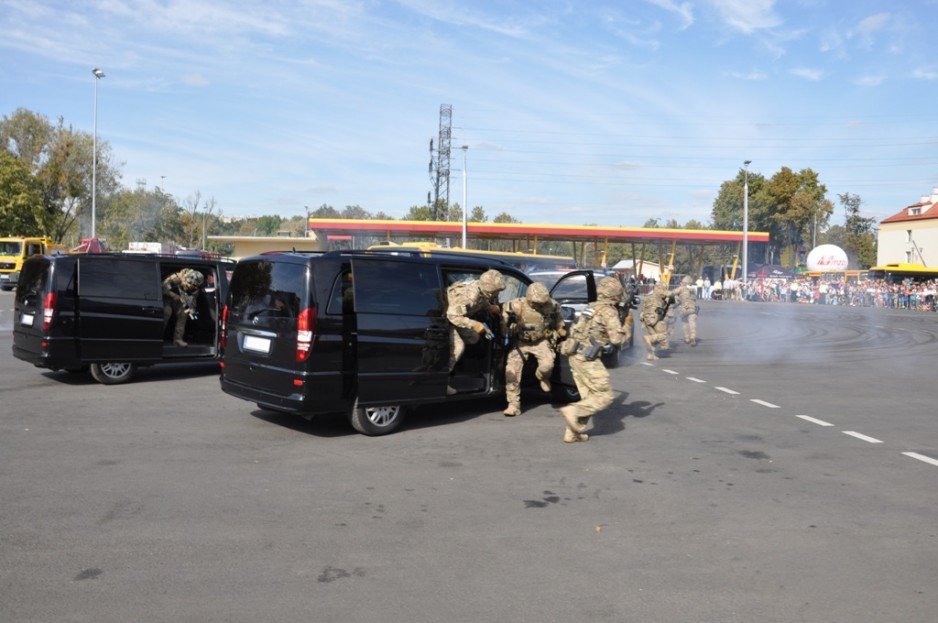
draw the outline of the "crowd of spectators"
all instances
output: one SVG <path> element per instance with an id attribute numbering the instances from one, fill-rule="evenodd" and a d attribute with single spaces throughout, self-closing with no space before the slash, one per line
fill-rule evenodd
<path id="1" fill-rule="evenodd" d="M 889 283 L 883 280 L 868 279 L 857 281 L 833 281 L 809 279 L 770 278 L 750 280 L 747 285 L 738 280 L 729 279 L 712 283 L 707 280 L 697 280 L 698 297 L 704 299 L 740 300 L 744 298 L 751 301 L 877 307 L 935 312 L 938 287 L 938 279 L 916 282 L 909 280 L 899 283 Z"/>

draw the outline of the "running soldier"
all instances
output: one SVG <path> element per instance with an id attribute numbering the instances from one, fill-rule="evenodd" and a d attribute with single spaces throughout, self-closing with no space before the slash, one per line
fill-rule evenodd
<path id="1" fill-rule="evenodd" d="M 675 301 L 673 294 L 669 293 L 667 283 L 660 280 L 655 286 L 652 292 L 645 296 L 642 305 L 641 320 L 646 332 L 643 338 L 648 350 L 647 360 L 657 360 L 656 347 L 659 343 L 663 343 L 662 350 L 669 351 L 668 331 L 666 318 L 668 309 Z"/>
<path id="2" fill-rule="evenodd" d="M 628 323 L 621 320 L 617 307 L 623 298 L 624 290 L 618 278 L 609 276 L 602 279 L 597 286 L 598 301 L 587 306 L 571 330 L 571 336 L 561 344 L 561 354 L 568 357 L 573 377 L 580 395 L 580 401 L 559 409 L 567 425 L 563 441 L 569 443 L 588 440 L 589 436 L 583 432 L 591 416 L 609 406 L 614 399 L 609 375 L 600 356 L 610 345 L 619 346 L 630 340 L 631 331 Z"/>
<path id="3" fill-rule="evenodd" d="M 449 286 L 447 290 L 447 305 L 446 317 L 450 324 L 450 352 L 449 371 L 452 372 L 465 351 L 467 344 L 476 344 L 483 334 L 490 340 L 493 336 L 492 330 L 482 322 L 471 317 L 484 310 L 490 315 L 500 315 L 501 311 L 497 303 L 497 296 L 506 287 L 503 275 L 496 270 L 490 269 L 482 274 L 478 280 L 460 281 Z M 447 393 L 452 394 L 456 391 L 448 386 Z"/>
<path id="4" fill-rule="evenodd" d="M 538 363 L 535 375 L 543 391 L 551 392 L 550 376 L 553 370 L 556 356 L 555 347 L 558 340 L 566 335 L 560 307 L 550 296 L 546 287 L 539 283 L 533 283 L 528 287 L 525 296 L 511 300 L 504 306 L 503 321 L 508 328 L 508 334 L 511 341 L 505 369 L 506 394 L 508 405 L 503 414 L 510 417 L 520 415 L 520 384 L 524 363 L 530 355 L 534 355 Z"/>
<path id="5" fill-rule="evenodd" d="M 176 316 L 173 337 L 173 344 L 180 347 L 187 347 L 188 343 L 183 340 L 187 319 L 195 319 L 196 315 L 195 298 L 204 282 L 204 276 L 200 272 L 190 268 L 184 268 L 179 271 L 170 275 L 163 280 L 162 284 L 163 300 L 164 330 L 173 314 Z"/>
<path id="6" fill-rule="evenodd" d="M 679 309 L 684 342 L 694 347 L 696 346 L 696 332 L 698 308 L 696 296 L 694 291 L 689 285 L 693 282 L 689 276 L 685 276 L 682 280 L 681 285 L 675 290 L 674 294 L 675 300 Z"/>

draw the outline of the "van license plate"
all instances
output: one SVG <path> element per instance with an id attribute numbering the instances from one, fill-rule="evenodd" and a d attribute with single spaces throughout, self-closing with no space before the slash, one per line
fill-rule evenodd
<path id="1" fill-rule="evenodd" d="M 29 314 L 22 314 L 20 322 L 22 326 L 33 326 L 34 322 L 34 316 Z"/>
<path id="2" fill-rule="evenodd" d="M 268 354 L 270 351 L 271 340 L 267 338 L 255 337 L 257 336 L 244 335 L 243 349 Z"/>

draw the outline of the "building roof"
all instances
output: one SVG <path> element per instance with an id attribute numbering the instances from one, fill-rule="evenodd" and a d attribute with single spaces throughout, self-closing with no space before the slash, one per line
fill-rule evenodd
<path id="1" fill-rule="evenodd" d="M 934 189 L 930 196 L 923 196 L 919 202 L 907 206 L 897 213 L 881 221 L 881 224 L 890 223 L 918 221 L 932 219 L 938 219 L 938 189 Z"/>

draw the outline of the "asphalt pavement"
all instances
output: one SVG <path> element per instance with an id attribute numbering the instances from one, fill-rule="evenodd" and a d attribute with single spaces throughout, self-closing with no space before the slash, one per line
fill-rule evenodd
<path id="1" fill-rule="evenodd" d="M 589 442 L 566 445 L 556 408 L 537 392 L 523 396 L 523 416 L 506 419 L 497 400 L 420 408 L 397 434 L 375 438 L 355 434 L 343 417 L 306 420 L 267 412 L 220 392 L 215 365 L 153 367 L 129 385 L 102 386 L 83 375 L 47 372 L 11 357 L 11 293 L 0 293 L 0 475 L 0 621 L 395 621 L 888 622 L 934 622 L 938 608 L 938 433 L 934 364 L 938 357 L 938 314 L 872 309 L 703 301 L 696 349 L 681 343 L 659 361 L 645 362 L 639 339 L 626 365 L 611 372 L 617 403 L 595 419 Z"/>

